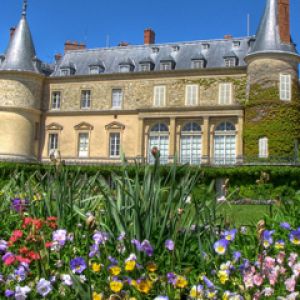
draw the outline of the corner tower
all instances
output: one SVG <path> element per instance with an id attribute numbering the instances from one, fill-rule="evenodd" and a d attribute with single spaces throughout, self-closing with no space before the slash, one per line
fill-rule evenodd
<path id="1" fill-rule="evenodd" d="M 292 161 L 296 159 L 296 153 L 295 148 L 299 142 L 300 134 L 300 101 L 298 71 L 298 67 L 300 60 L 295 44 L 292 41 L 290 34 L 290 0 L 266 0 L 266 7 L 255 37 L 250 41 L 251 45 L 250 50 L 245 59 L 247 63 L 248 83 L 248 100 L 245 111 L 245 153 L 246 157 L 255 158 L 259 157 L 263 159 L 286 160 Z"/>
<path id="2" fill-rule="evenodd" d="M 4 55 L 0 55 L 0 118 L 1 122 L 0 131 L 0 160 L 31 161 L 38 159 L 39 135 L 42 91 L 44 76 L 41 71 L 41 63 L 36 57 L 35 49 L 26 16 L 27 6 L 27 1 L 24 0 L 21 18 L 18 25 L 10 39 L 8 47 Z"/>

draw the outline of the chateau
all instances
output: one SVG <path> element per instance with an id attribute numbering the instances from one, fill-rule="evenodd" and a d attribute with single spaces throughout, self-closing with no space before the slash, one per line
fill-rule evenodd
<path id="1" fill-rule="evenodd" d="M 66 41 L 64 55 L 56 54 L 54 64 L 44 63 L 37 58 L 33 41 L 26 17 L 27 5 L 25 0 L 20 22 L 16 28 L 11 30 L 11 37 L 5 54 L 0 56 L 0 160 L 15 161 L 34 161 L 49 162 L 50 155 L 59 155 L 68 163 L 118 163 L 123 152 L 129 161 L 152 162 L 151 149 L 155 146 L 160 149 L 161 163 L 171 163 L 176 155 L 180 162 L 201 165 L 223 165 L 242 164 L 251 161 L 266 161 L 274 159 L 289 161 L 297 159 L 298 142 L 300 138 L 300 89 L 298 75 L 299 56 L 290 35 L 290 0 L 266 0 L 266 6 L 255 36 L 236 38 L 228 35 L 219 40 L 205 40 L 156 45 L 155 32 L 151 29 L 144 30 L 144 44 L 136 46 L 123 43 L 115 47 L 95 49 L 87 49 L 85 45 Z"/>

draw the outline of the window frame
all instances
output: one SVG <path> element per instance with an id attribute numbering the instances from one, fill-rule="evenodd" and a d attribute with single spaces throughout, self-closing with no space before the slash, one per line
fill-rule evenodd
<path id="1" fill-rule="evenodd" d="M 60 91 L 51 91 L 51 104 L 50 109 L 53 110 L 60 110 L 61 108 L 62 96 L 62 92 Z M 58 104 L 54 105 L 55 102 L 56 104 L 57 99 L 56 98 L 54 102 L 54 98 L 55 94 L 58 94 L 55 96 L 58 96 L 59 94 Z"/>
<path id="2" fill-rule="evenodd" d="M 155 85 L 153 89 L 153 106 L 156 107 L 165 107 L 166 105 L 166 86 L 164 85 Z M 161 89 L 164 91 L 158 93 L 157 90 L 158 90 Z M 157 100 L 157 95 L 159 95 L 159 97 Z"/>
<path id="3" fill-rule="evenodd" d="M 292 81 L 291 74 L 288 74 L 280 73 L 279 78 L 279 92 L 280 100 L 283 101 L 291 101 L 292 95 Z"/>
<path id="4" fill-rule="evenodd" d="M 226 57 L 228 58 L 224 58 L 224 63 L 226 68 L 228 68 L 235 67 L 237 64 L 237 59 L 234 57 Z"/>
<path id="5" fill-rule="evenodd" d="M 228 82 L 226 83 L 220 83 L 219 86 L 219 95 L 218 104 L 221 105 L 231 105 L 233 102 L 233 88 L 232 83 L 228 83 Z M 227 99 L 226 95 L 228 91 L 226 91 L 226 87 L 229 87 L 229 96 Z M 223 88 L 225 88 L 225 90 L 223 93 Z M 224 95 L 221 94 L 224 93 Z"/>
<path id="6" fill-rule="evenodd" d="M 258 151 L 259 149 L 258 157 L 261 158 L 268 158 L 269 156 L 269 139 L 266 137 L 261 137 L 260 139 L 259 137 L 259 142 L 258 149 L 259 147 Z"/>
<path id="7" fill-rule="evenodd" d="M 199 103 L 199 85 L 197 84 L 187 84 L 185 87 L 185 105 L 188 106 L 197 106 Z M 195 91 L 189 91 L 189 89 L 194 89 L 195 87 Z M 191 98 L 188 97 L 192 95 L 196 96 Z M 194 101 L 191 101 L 192 100 Z"/>
<path id="8" fill-rule="evenodd" d="M 111 97 L 111 109 L 116 110 L 122 109 L 123 105 L 124 97 L 124 93 L 122 88 L 119 88 L 115 87 L 117 88 L 112 88 Z M 114 94 L 118 92 L 120 92 L 119 95 L 120 95 L 119 97 L 119 101 L 120 105 L 117 105 L 119 106 L 114 105 Z"/>
<path id="9" fill-rule="evenodd" d="M 170 61 L 162 61 L 164 62 L 160 62 L 160 71 L 169 71 L 173 69 L 172 66 L 172 62 Z"/>
<path id="10" fill-rule="evenodd" d="M 113 131 L 109 132 L 109 157 L 112 158 L 120 158 L 121 154 L 121 132 L 117 131 Z M 112 141 L 112 137 L 114 136 L 118 137 L 118 139 L 114 139 L 114 149 L 112 149 L 113 144 Z M 115 154 L 111 154 L 114 152 L 115 152 Z M 118 140 L 118 144 L 117 142 Z"/>
<path id="11" fill-rule="evenodd" d="M 90 154 L 90 132 L 88 131 L 79 131 L 77 134 L 77 157 L 80 158 L 89 158 Z M 80 148 L 81 144 L 80 136 L 82 135 L 87 135 L 87 142 L 88 140 L 87 145 L 86 156 L 84 155 L 85 156 L 80 155 L 80 150 L 81 152 Z"/>
<path id="12" fill-rule="evenodd" d="M 70 76 L 71 74 L 71 69 L 69 68 L 60 68 L 60 76 Z"/>
<path id="13" fill-rule="evenodd" d="M 80 107 L 80 109 L 84 110 L 88 110 L 91 109 L 91 105 L 92 91 L 89 89 L 85 89 L 81 90 Z M 84 93 L 86 93 L 87 91 L 89 95 L 88 99 L 84 98 Z M 84 106 L 83 103 L 88 103 L 88 106 Z"/>
<path id="14" fill-rule="evenodd" d="M 193 69 L 204 69 L 205 67 L 205 63 L 206 63 L 204 59 L 193 59 L 191 63 L 192 70 Z"/>
<path id="15" fill-rule="evenodd" d="M 57 132 L 49 132 L 48 135 L 48 155 L 49 155 L 53 154 L 51 153 L 57 150 L 59 150 L 59 133 Z M 52 148 L 51 145 L 51 136 L 56 136 L 56 148 Z"/>

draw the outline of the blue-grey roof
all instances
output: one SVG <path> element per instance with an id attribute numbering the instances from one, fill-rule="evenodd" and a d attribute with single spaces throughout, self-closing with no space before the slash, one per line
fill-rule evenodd
<path id="1" fill-rule="evenodd" d="M 132 72 L 140 72 L 140 63 L 145 61 L 145 58 L 152 61 L 155 66 L 153 71 L 160 71 L 160 61 L 171 60 L 175 61 L 175 70 L 183 70 L 192 68 L 191 61 L 200 55 L 206 59 L 206 68 L 218 68 L 225 67 L 224 57 L 229 53 L 234 53 L 239 61 L 239 66 L 245 66 L 244 57 L 248 54 L 250 37 L 244 37 L 244 38 L 212 40 L 185 42 L 173 44 L 164 44 L 132 46 L 133 45 L 108 48 L 77 50 L 67 51 L 59 62 L 56 63 L 55 69 L 51 76 L 60 76 L 60 68 L 71 63 L 75 68 L 75 75 L 89 75 L 89 66 L 93 65 L 96 61 L 101 61 L 106 70 L 101 74 L 110 74 L 119 72 L 119 67 L 125 61 L 130 62 L 134 67 Z M 209 44 L 209 49 L 204 49 L 203 44 Z M 233 41 L 239 41 L 240 45 L 236 47 Z"/>
<path id="2" fill-rule="evenodd" d="M 250 55 L 265 53 L 289 53 L 293 55 L 297 55 L 296 47 L 292 42 L 288 44 L 286 43 L 282 43 L 281 41 L 279 29 L 278 6 L 278 0 L 267 0 L 265 10 L 256 34 L 256 39 L 251 50 L 249 54 Z"/>
<path id="3" fill-rule="evenodd" d="M 15 31 L 13 36 L 10 41 L 8 47 L 0 65 L 0 70 L 5 70 L 26 71 L 40 73 L 40 62 L 36 58 L 36 53 L 31 34 L 26 18 L 26 15 L 23 9 L 22 17 Z"/>

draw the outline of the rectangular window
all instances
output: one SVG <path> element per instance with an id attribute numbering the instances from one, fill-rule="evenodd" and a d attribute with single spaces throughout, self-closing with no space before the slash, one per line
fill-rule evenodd
<path id="1" fill-rule="evenodd" d="M 286 101 L 290 101 L 291 99 L 291 75 L 280 74 L 280 100 Z"/>
<path id="2" fill-rule="evenodd" d="M 166 91 L 165 86 L 155 86 L 154 89 L 154 106 L 157 107 L 165 106 L 165 97 Z"/>
<path id="3" fill-rule="evenodd" d="M 219 103 L 220 105 L 224 105 L 231 104 L 232 100 L 232 87 L 231 83 L 223 83 L 219 85 Z"/>
<path id="4" fill-rule="evenodd" d="M 120 133 L 110 133 L 110 157 L 119 157 L 120 155 Z"/>
<path id="5" fill-rule="evenodd" d="M 171 70 L 172 68 L 172 63 L 171 62 L 167 62 L 165 63 L 160 63 L 160 70 Z"/>
<path id="6" fill-rule="evenodd" d="M 121 109 L 122 107 L 123 97 L 123 93 L 122 89 L 113 89 L 112 92 L 112 108 L 115 109 Z"/>
<path id="7" fill-rule="evenodd" d="M 186 105 L 193 106 L 193 105 L 197 105 L 198 103 L 199 86 L 197 85 L 186 85 Z"/>
<path id="8" fill-rule="evenodd" d="M 224 60 L 225 62 L 225 67 L 232 67 L 236 66 L 236 58 L 228 58 Z"/>
<path id="9" fill-rule="evenodd" d="M 89 90 L 82 90 L 81 93 L 81 109 L 89 109 L 91 106 L 91 91 Z"/>
<path id="10" fill-rule="evenodd" d="M 90 66 L 89 71 L 90 69 L 90 74 L 93 75 L 101 73 L 100 72 L 100 67 L 98 66 Z"/>
<path id="11" fill-rule="evenodd" d="M 57 91 L 53 91 L 55 92 L 52 92 L 52 98 L 51 105 L 51 109 L 60 109 L 61 105 L 61 92 Z"/>
<path id="12" fill-rule="evenodd" d="M 264 137 L 265 138 L 260 138 L 259 141 L 259 158 L 268 158 L 268 138 Z"/>
<path id="13" fill-rule="evenodd" d="M 205 67 L 205 60 L 203 59 L 199 60 L 193 60 L 191 65 L 192 67 L 192 69 L 201 69 Z"/>
<path id="14" fill-rule="evenodd" d="M 50 135 L 49 133 L 48 148 L 48 153 L 50 154 L 54 151 L 58 149 L 58 134 L 56 133 L 51 133 Z"/>
<path id="15" fill-rule="evenodd" d="M 67 69 L 61 69 L 60 71 L 60 75 L 63 76 L 70 76 L 70 72 L 71 73 L 69 68 L 65 68 Z"/>
<path id="16" fill-rule="evenodd" d="M 88 157 L 89 147 L 89 134 L 87 133 L 79 133 L 78 142 L 78 156 L 81 157 Z"/>
<path id="17" fill-rule="evenodd" d="M 149 63 L 145 64 L 140 64 L 140 70 L 143 72 L 147 72 L 151 70 L 150 65 Z"/>

